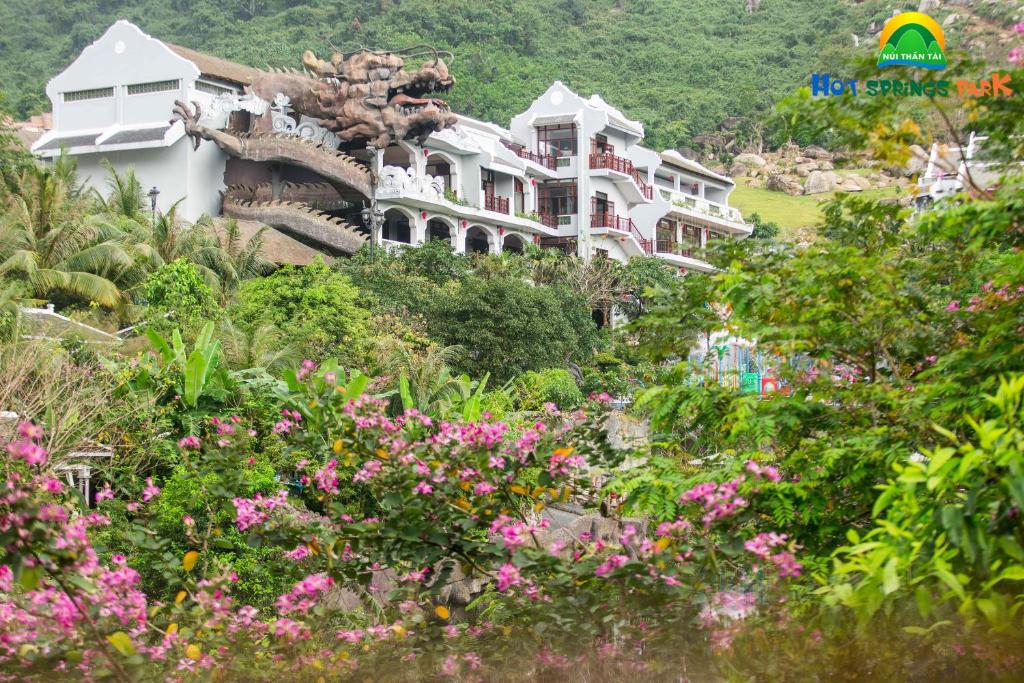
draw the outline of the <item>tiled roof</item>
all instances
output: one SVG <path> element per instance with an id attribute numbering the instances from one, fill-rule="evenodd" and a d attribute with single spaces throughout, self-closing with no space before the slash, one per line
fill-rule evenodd
<path id="1" fill-rule="evenodd" d="M 61 148 L 68 148 L 94 145 L 99 133 L 92 133 L 85 135 L 77 135 L 62 137 L 58 137 L 50 140 L 38 148 L 34 151 L 57 150 Z"/>
<path id="2" fill-rule="evenodd" d="M 249 85 L 255 76 L 259 73 L 258 69 L 249 66 L 243 65 L 181 46 L 164 42 L 166 46 L 178 55 L 194 63 L 203 75 L 241 85 Z"/>
<path id="3" fill-rule="evenodd" d="M 142 142 L 162 141 L 167 131 L 170 127 L 170 123 L 165 126 L 136 129 L 124 130 L 116 133 L 102 142 L 103 146 Z"/>

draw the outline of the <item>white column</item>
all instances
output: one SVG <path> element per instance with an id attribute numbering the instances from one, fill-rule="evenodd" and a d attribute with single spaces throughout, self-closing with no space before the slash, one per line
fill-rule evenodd
<path id="1" fill-rule="evenodd" d="M 467 228 L 462 228 L 462 220 L 457 221 L 454 233 L 452 237 L 455 252 L 462 254 L 466 253 L 466 238 Z"/>
<path id="2" fill-rule="evenodd" d="M 424 244 L 426 242 L 427 224 L 427 220 L 422 217 L 422 212 L 416 212 L 413 222 L 411 226 L 410 243 L 417 246 Z"/>
<path id="3" fill-rule="evenodd" d="M 586 260 L 590 259 L 591 245 L 591 239 L 589 229 L 591 221 L 591 199 L 590 194 L 591 188 L 589 162 L 589 146 L 581 120 L 577 128 L 577 152 L 576 156 L 577 172 L 577 226 L 578 256 Z"/>

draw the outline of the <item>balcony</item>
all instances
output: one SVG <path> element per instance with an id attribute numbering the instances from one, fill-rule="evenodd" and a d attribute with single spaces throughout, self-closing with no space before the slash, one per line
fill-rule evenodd
<path id="1" fill-rule="evenodd" d="M 487 210 L 505 214 L 509 214 L 509 210 L 510 202 L 509 198 L 502 197 L 494 195 L 485 194 L 484 199 L 484 209 Z"/>
<path id="2" fill-rule="evenodd" d="M 589 168 L 595 170 L 604 169 L 623 174 L 629 177 L 635 182 L 643 197 L 649 200 L 653 200 L 653 188 L 647 184 L 639 170 L 637 170 L 629 160 L 610 153 L 590 153 L 589 158 Z"/>
<path id="3" fill-rule="evenodd" d="M 557 229 L 559 226 L 559 216 L 546 213 L 540 213 L 539 216 L 540 217 L 539 222 L 543 225 L 552 229 Z"/>
<path id="4" fill-rule="evenodd" d="M 750 226 L 744 223 L 741 212 L 735 208 L 720 204 L 707 199 L 678 192 L 670 193 L 672 208 L 678 213 L 684 213 L 707 219 L 726 228 L 731 232 L 748 233 L 752 230 Z"/>
<path id="5" fill-rule="evenodd" d="M 652 254 L 652 246 L 651 241 L 643 237 L 642 233 L 638 229 L 631 218 L 620 216 L 614 214 L 603 212 L 598 212 L 591 215 L 591 228 L 605 228 L 628 234 L 638 243 L 642 251 L 647 254 Z"/>
<path id="6" fill-rule="evenodd" d="M 695 255 L 699 246 L 688 242 L 681 243 L 674 240 L 663 239 L 659 239 L 655 241 L 656 254 L 670 254 L 690 258 L 696 258 Z"/>
<path id="7" fill-rule="evenodd" d="M 538 164 L 551 170 L 556 170 L 559 162 L 555 156 L 538 154 L 531 152 L 521 145 L 516 144 L 503 141 L 504 145 L 522 159 L 528 160 Z"/>

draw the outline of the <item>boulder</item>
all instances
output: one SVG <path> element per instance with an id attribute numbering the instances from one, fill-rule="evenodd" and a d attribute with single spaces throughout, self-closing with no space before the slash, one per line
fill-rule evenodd
<path id="1" fill-rule="evenodd" d="M 872 189 L 873 185 L 868 177 L 857 175 L 852 175 L 854 176 L 849 176 L 846 180 L 858 186 L 861 190 L 865 190 Z"/>
<path id="2" fill-rule="evenodd" d="M 767 163 L 764 158 L 756 154 L 750 153 L 743 153 L 736 156 L 733 161 L 744 166 L 757 167 L 759 168 L 765 166 Z"/>
<path id="3" fill-rule="evenodd" d="M 814 171 L 808 176 L 804 186 L 804 194 L 810 195 L 813 194 L 826 193 L 834 190 L 836 184 L 834 179 L 835 174 L 831 172 Z"/>
<path id="4" fill-rule="evenodd" d="M 747 167 L 740 163 L 733 163 L 729 170 L 729 177 L 737 177 L 747 175 L 748 173 Z"/>
<path id="5" fill-rule="evenodd" d="M 827 160 L 822 160 L 817 163 L 818 170 L 829 171 L 834 170 L 834 166 L 832 162 L 826 159 Z"/>
<path id="6" fill-rule="evenodd" d="M 814 162 L 799 164 L 795 168 L 797 175 L 802 177 L 806 177 L 810 175 L 810 173 L 819 169 L 818 165 Z"/>
<path id="7" fill-rule="evenodd" d="M 846 179 L 838 186 L 837 190 L 844 192 L 861 192 L 864 190 L 858 184 L 851 179 Z"/>
<path id="8" fill-rule="evenodd" d="M 820 146 L 809 146 L 803 150 L 803 155 L 812 159 L 833 161 L 834 157 L 833 153 L 829 152 Z"/>
<path id="9" fill-rule="evenodd" d="M 790 176 L 779 174 L 773 174 L 768 177 L 765 184 L 766 189 L 775 191 L 784 192 L 791 195 L 798 195 L 803 194 L 803 188 L 798 180 Z"/>
<path id="10" fill-rule="evenodd" d="M 813 161 L 813 159 L 805 156 L 797 156 L 793 161 L 798 165 L 805 164 L 809 163 Z"/>
<path id="11" fill-rule="evenodd" d="M 943 28 L 948 28 L 961 19 L 959 14 L 953 13 L 946 17 L 942 24 Z"/>
<path id="12" fill-rule="evenodd" d="M 932 12 L 941 7 L 941 0 L 920 0 L 917 11 L 919 12 L 926 13 Z"/>

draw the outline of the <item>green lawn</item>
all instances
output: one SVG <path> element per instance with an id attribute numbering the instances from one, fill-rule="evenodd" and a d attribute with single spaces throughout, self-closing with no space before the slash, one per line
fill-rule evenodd
<path id="1" fill-rule="evenodd" d="M 762 219 L 779 224 L 784 238 L 799 230 L 816 226 L 822 218 L 821 206 L 832 198 L 834 193 L 798 196 L 747 186 L 748 178 L 736 178 L 737 186 L 730 196 L 729 203 L 747 216 L 753 213 L 758 213 Z M 870 190 L 859 193 L 861 197 L 876 199 L 898 196 L 902 191 L 895 187 L 891 188 Z"/>

